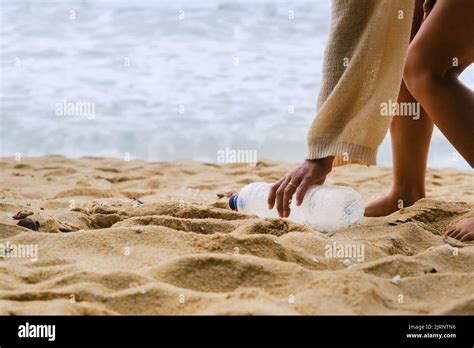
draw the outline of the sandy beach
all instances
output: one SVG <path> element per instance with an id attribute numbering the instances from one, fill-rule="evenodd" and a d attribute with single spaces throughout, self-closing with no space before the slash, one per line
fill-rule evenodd
<path id="1" fill-rule="evenodd" d="M 462 243 L 453 239 L 443 240 L 442 234 L 448 226 L 465 217 L 474 216 L 474 185 L 472 172 L 452 170 L 429 170 L 427 176 L 427 198 L 384 218 L 367 218 L 358 225 L 329 234 L 321 233 L 283 219 L 262 219 L 231 211 L 227 206 L 228 196 L 246 184 L 256 181 L 275 181 L 291 168 L 292 164 L 263 160 L 254 167 L 243 164 L 216 164 L 191 161 L 164 162 L 126 161 L 118 159 L 94 158 L 69 159 L 61 156 L 47 156 L 38 158 L 0 159 L 2 177 L 0 245 L 9 250 L 25 245 L 37 246 L 36 260 L 6 253 L 0 257 L 0 314 L 133 314 L 306 314 L 474 314 L 474 243 Z M 336 168 L 326 183 L 353 186 L 367 200 L 386 192 L 390 188 L 391 168 L 350 165 Z M 326 256 L 327 247 L 337 245 L 364 246 L 363 259 Z M 17 225 L 21 218 L 32 219 L 31 229 Z"/>

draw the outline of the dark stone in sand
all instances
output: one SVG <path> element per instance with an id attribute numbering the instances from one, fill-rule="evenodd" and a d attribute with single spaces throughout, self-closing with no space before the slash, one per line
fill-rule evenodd
<path id="1" fill-rule="evenodd" d="M 425 274 L 430 273 L 437 273 L 437 271 L 433 266 L 431 269 L 427 270 L 424 271 Z"/>
<path id="2" fill-rule="evenodd" d="M 71 232 L 74 230 L 67 228 L 61 227 L 60 226 L 59 231 L 65 233 Z"/>
<path id="3" fill-rule="evenodd" d="M 38 231 L 40 226 L 39 222 L 37 221 L 33 221 L 32 219 L 28 218 L 24 218 L 17 223 L 17 225 L 27 228 L 31 230 Z"/>

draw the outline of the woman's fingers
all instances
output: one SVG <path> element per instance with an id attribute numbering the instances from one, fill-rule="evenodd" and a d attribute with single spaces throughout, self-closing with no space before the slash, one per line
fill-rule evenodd
<path id="1" fill-rule="evenodd" d="M 310 179 L 306 177 L 307 178 L 304 178 L 296 191 L 296 205 L 299 206 L 302 204 L 303 200 L 305 195 L 308 190 L 313 184 Z"/>
<path id="2" fill-rule="evenodd" d="M 276 207 L 280 217 L 284 217 L 283 212 L 283 198 L 285 189 L 290 181 L 291 180 L 291 176 L 287 175 L 282 183 L 277 190 L 276 195 Z"/>
<path id="3" fill-rule="evenodd" d="M 321 177 L 316 179 L 313 177 L 306 177 L 303 179 L 296 192 L 296 201 L 297 207 L 301 205 L 304 199 L 306 192 L 314 185 L 320 185 L 324 184 L 326 177 L 325 175 Z"/>
<path id="4" fill-rule="evenodd" d="M 301 181 L 302 180 L 298 177 L 293 177 L 288 183 L 286 187 L 283 192 L 283 217 L 288 217 L 290 214 L 290 205 L 291 199 L 293 195 L 296 191 Z"/>
<path id="5" fill-rule="evenodd" d="M 275 204 L 276 194 L 278 189 L 284 180 L 285 180 L 286 176 L 285 176 L 274 184 L 271 188 L 267 199 L 268 208 L 269 210 L 273 209 L 273 208 Z"/>
<path id="6" fill-rule="evenodd" d="M 276 208 L 280 217 L 288 217 L 290 214 L 290 205 L 291 199 L 296 193 L 297 205 L 301 205 L 302 202 L 306 193 L 311 186 L 316 184 L 319 185 L 324 183 L 327 175 L 331 170 L 334 157 L 330 156 L 322 159 L 314 160 L 307 160 L 301 165 L 290 172 L 271 187 L 267 200 L 268 208 L 273 209 L 276 205 Z"/>

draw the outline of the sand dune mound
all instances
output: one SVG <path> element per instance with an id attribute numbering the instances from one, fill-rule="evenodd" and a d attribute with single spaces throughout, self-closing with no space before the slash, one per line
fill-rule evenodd
<path id="1" fill-rule="evenodd" d="M 284 219 L 264 219 L 235 212 L 227 208 L 227 196 L 251 181 L 273 181 L 285 173 L 292 165 L 269 161 L 260 161 L 253 167 L 238 164 L 220 165 L 187 161 L 156 163 L 95 158 L 68 159 L 58 155 L 21 160 L 0 159 L 3 172 L 2 195 L 0 199 L 0 246 L 9 252 L 0 254 L 0 314 L 100 314 L 439 314 L 474 315 L 474 244 L 443 238 L 442 233 L 457 220 L 474 215 L 474 188 L 472 174 L 449 170 L 430 170 L 427 175 L 428 197 L 387 217 L 366 219 L 356 226 L 325 234 Z M 350 185 L 358 189 L 366 200 L 383 193 L 390 182 L 390 169 L 346 166 L 335 170 L 328 180 L 328 184 Z M 29 223 L 18 224 L 21 218 L 29 219 Z"/>

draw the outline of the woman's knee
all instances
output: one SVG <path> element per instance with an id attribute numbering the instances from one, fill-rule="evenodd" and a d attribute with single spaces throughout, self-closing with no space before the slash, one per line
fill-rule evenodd
<path id="1" fill-rule="evenodd" d="M 413 97 L 421 102 L 426 98 L 433 94 L 438 87 L 440 83 L 451 77 L 448 69 L 436 66 L 422 48 L 417 45 L 410 45 L 408 52 L 403 75 L 403 78 L 406 85 Z"/>

